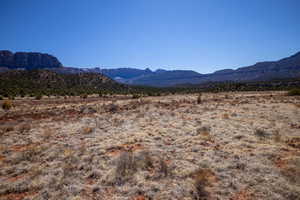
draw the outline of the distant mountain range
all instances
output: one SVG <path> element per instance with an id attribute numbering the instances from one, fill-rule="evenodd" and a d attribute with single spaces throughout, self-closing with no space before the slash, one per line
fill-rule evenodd
<path id="1" fill-rule="evenodd" d="M 125 68 L 115 69 L 111 69 L 99 70 L 104 74 L 114 79 L 125 83 L 137 85 L 164 86 L 170 86 L 186 84 L 199 84 L 209 82 L 236 81 L 234 82 L 259 81 L 266 81 L 275 79 L 279 79 L 296 78 L 300 77 L 300 52 L 299 52 L 291 56 L 277 61 L 267 62 L 260 62 L 253 65 L 252 66 L 242 67 L 235 70 L 231 69 L 226 69 L 217 71 L 213 73 L 207 74 L 201 74 L 194 71 L 188 70 L 162 70 L 152 71 L 148 69 L 144 70 L 138 70 L 138 74 L 136 72 L 137 69 Z"/>
<path id="2" fill-rule="evenodd" d="M 199 84 L 209 82 L 233 81 L 237 82 L 258 81 L 266 81 L 274 79 L 279 79 L 296 78 L 300 77 L 300 52 L 297 53 L 291 56 L 277 61 L 265 62 L 260 62 L 253 65 L 252 66 L 242 67 L 235 70 L 231 69 L 226 69 L 207 74 L 201 74 L 191 70 L 166 70 L 160 69 L 152 72 L 150 69 L 120 68 L 113 69 L 97 68 L 85 68 L 63 67 L 56 57 L 47 54 L 35 53 L 25 53 L 21 52 L 13 53 L 9 51 L 0 51 L 0 72 L 15 69 L 21 69 L 25 70 L 36 69 L 46 69 L 54 71 L 61 74 L 97 73 L 103 74 L 119 82 L 134 85 L 143 85 L 161 87 L 189 84 Z"/>

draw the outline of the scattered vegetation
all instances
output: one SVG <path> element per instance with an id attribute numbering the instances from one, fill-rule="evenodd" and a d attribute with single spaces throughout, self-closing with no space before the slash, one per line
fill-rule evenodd
<path id="1" fill-rule="evenodd" d="M 147 93 L 138 93 L 142 98 L 138 100 L 130 99 L 134 93 L 123 96 L 102 93 L 107 97 L 97 99 L 97 93 L 85 100 L 78 97 L 71 97 L 66 100 L 60 96 L 36 101 L 31 98 L 13 101 L 14 109 L 10 112 L 0 111 L 0 136 L 2 141 L 0 147 L 0 174 L 3 180 L 0 184 L 0 199 L 80 199 L 84 198 L 103 199 L 190 199 L 198 200 L 207 199 L 297 199 L 299 192 L 295 185 L 299 184 L 299 167 L 298 151 L 300 147 L 300 139 L 297 134 L 299 124 L 296 117 L 299 110 L 290 105 L 299 104 L 299 98 L 286 96 L 281 92 L 256 92 L 230 93 L 229 98 L 225 99 L 226 93 L 216 94 L 205 93 L 205 106 L 196 106 L 199 92 L 192 95 L 181 95 L 143 98 Z M 254 137 L 270 139 L 260 141 Z M 257 129 L 252 127 L 262 127 Z"/>
<path id="2" fill-rule="evenodd" d="M 300 96 L 300 88 L 296 88 L 289 90 L 287 94 L 289 96 Z"/>
<path id="3" fill-rule="evenodd" d="M 10 110 L 13 106 L 13 104 L 11 100 L 5 100 L 2 104 L 2 109 L 6 110 Z"/>
<path id="4" fill-rule="evenodd" d="M 132 95 L 133 98 L 137 98 L 145 96 L 157 96 L 173 94 L 183 94 L 198 93 L 199 97 L 197 100 L 198 104 L 202 102 L 200 97 L 202 92 L 214 92 L 237 91 L 251 91 L 274 90 L 287 90 L 300 86 L 300 80 L 296 79 L 280 80 L 276 80 L 260 82 L 237 83 L 235 82 L 209 82 L 198 85 L 180 85 L 176 87 L 157 88 L 145 86 L 130 86 L 117 83 L 104 77 L 98 78 L 102 75 L 89 73 L 83 74 L 56 74 L 55 72 L 44 70 L 32 70 L 20 71 L 16 70 L 0 74 L 0 94 L 6 97 L 14 98 L 16 96 L 24 97 L 28 95 L 34 97 L 39 95 L 78 96 L 96 94 L 100 97 L 104 97 L 115 94 Z M 294 89 L 290 95 L 299 95 L 299 89 Z"/>

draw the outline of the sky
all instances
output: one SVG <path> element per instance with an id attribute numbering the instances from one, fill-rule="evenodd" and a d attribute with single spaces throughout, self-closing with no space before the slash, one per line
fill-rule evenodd
<path id="1" fill-rule="evenodd" d="M 65 66 L 80 67 L 104 67 L 108 68 L 131 67 L 143 69 L 148 67 L 153 70 L 160 68 L 167 69 L 188 69 L 197 71 L 201 73 L 207 73 L 226 68 L 236 68 L 251 65 L 257 62 L 275 60 L 292 55 L 300 50 L 300 0 L 294 0 L 141 0 L 0 0 L 0 49 L 6 49 L 14 52 L 19 51 L 41 52 L 55 55 Z"/>

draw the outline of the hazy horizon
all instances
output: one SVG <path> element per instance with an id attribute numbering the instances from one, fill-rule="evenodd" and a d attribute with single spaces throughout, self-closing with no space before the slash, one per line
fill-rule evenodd
<path id="1" fill-rule="evenodd" d="M 299 16 L 300 2 L 296 0 L 265 0 L 243 1 L 233 0 L 229 1 L 223 0 L 217 1 L 205 0 L 201 1 L 193 0 L 182 1 L 176 0 L 157 1 L 133 0 L 124 1 L 118 0 L 91 0 L 87 3 L 83 1 L 60 0 L 46 1 L 31 0 L 23 1 L 12 0 L 1 3 L 0 11 L 1 20 L 0 24 L 2 28 L 0 40 L 1 48 L 13 51 L 25 51 L 49 53 L 57 57 L 65 66 L 78 67 L 99 67 L 108 66 L 112 68 L 126 67 L 143 69 L 148 68 L 155 70 L 159 68 L 170 70 L 192 70 L 202 73 L 211 73 L 217 70 L 229 68 L 234 69 L 255 64 L 257 62 L 278 60 L 292 55 L 300 51 L 300 26 L 298 22 Z"/>

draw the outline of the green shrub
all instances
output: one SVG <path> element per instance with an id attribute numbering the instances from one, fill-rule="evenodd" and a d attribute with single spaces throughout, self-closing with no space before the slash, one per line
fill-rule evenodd
<path id="1" fill-rule="evenodd" d="M 292 89 L 288 91 L 287 95 L 290 96 L 299 96 L 300 94 L 300 88 L 294 88 L 296 89 Z"/>
<path id="2" fill-rule="evenodd" d="M 4 97 L 0 96 L 0 100 L 3 100 L 3 98 Z"/>
<path id="3" fill-rule="evenodd" d="M 7 100 L 3 102 L 2 107 L 4 110 L 10 110 L 12 107 L 13 106 L 12 101 L 8 100 Z"/>

